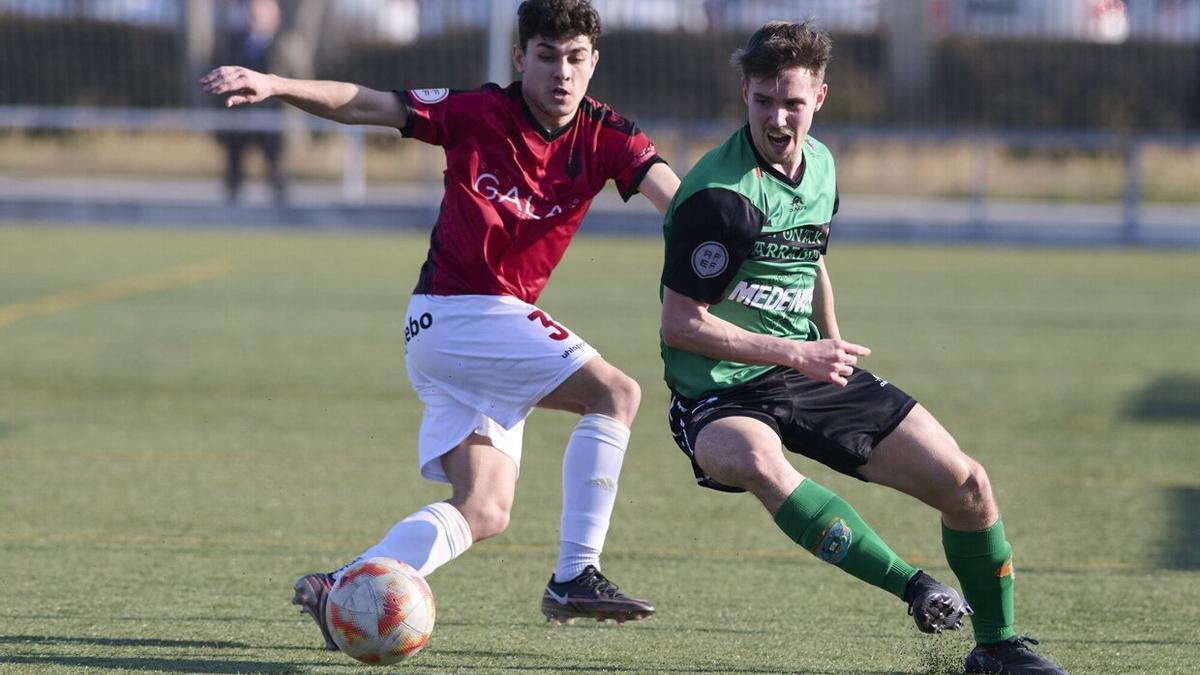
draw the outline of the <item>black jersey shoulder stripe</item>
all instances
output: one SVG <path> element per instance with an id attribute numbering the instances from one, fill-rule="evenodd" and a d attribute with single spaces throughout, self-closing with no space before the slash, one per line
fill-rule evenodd
<path id="1" fill-rule="evenodd" d="M 628 136 L 637 135 L 640 131 L 635 122 L 631 119 L 620 114 L 610 106 L 589 97 L 584 97 L 580 105 L 580 112 L 586 116 L 589 120 L 600 124 L 605 127 L 618 131 Z"/>
<path id="2" fill-rule="evenodd" d="M 767 222 L 767 215 L 742 192 L 725 187 L 714 186 L 699 190 L 689 196 L 676 208 L 672 221 L 672 228 L 677 224 L 689 225 L 701 223 L 710 224 L 714 237 L 718 234 L 743 240 L 752 241 L 757 239 Z"/>
<path id="3" fill-rule="evenodd" d="M 604 106 L 594 99 L 584 96 L 579 107 L 579 112 L 593 122 L 600 122 L 603 118 L 605 114 Z"/>

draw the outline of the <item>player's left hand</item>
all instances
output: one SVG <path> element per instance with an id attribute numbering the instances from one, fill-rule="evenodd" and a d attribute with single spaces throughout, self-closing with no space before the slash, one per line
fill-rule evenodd
<path id="1" fill-rule="evenodd" d="M 226 107 L 233 107 L 238 105 L 258 103 L 269 98 L 273 95 L 270 76 L 247 68 L 236 66 L 222 66 L 212 70 L 199 81 L 205 92 L 216 95 L 232 94 L 225 101 Z"/>
<path id="2" fill-rule="evenodd" d="M 795 342 L 796 357 L 791 366 L 810 378 L 840 386 L 846 386 L 859 357 L 869 356 L 871 350 L 864 346 L 838 339 L 824 339 L 812 342 Z"/>

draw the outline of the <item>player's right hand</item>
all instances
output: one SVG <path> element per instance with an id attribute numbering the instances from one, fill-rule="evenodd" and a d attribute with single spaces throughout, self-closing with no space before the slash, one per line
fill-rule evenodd
<path id="1" fill-rule="evenodd" d="M 864 346 L 838 339 L 825 339 L 816 341 L 795 343 L 799 352 L 794 368 L 808 377 L 840 386 L 846 386 L 848 377 L 853 374 L 853 366 L 857 364 L 858 358 L 868 356 L 872 350 Z"/>
<path id="2" fill-rule="evenodd" d="M 200 82 L 205 92 L 216 95 L 231 94 L 225 101 L 225 107 L 233 107 L 238 105 L 258 103 L 273 95 L 270 76 L 239 66 L 222 66 L 214 69 L 201 78 Z"/>

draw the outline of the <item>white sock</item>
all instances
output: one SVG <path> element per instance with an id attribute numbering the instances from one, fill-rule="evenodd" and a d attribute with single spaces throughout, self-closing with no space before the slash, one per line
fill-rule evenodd
<path id="1" fill-rule="evenodd" d="M 436 502 L 417 511 L 394 525 L 380 542 L 357 557 L 354 562 L 380 556 L 393 558 L 406 563 L 418 571 L 422 576 L 426 576 L 441 566 L 465 552 L 474 543 L 469 524 L 455 507 L 445 502 Z M 336 579 L 353 562 L 333 573 Z"/>
<path id="2" fill-rule="evenodd" d="M 563 464 L 563 501 L 560 540 L 560 554 L 554 576 L 557 581 L 566 581 L 578 576 L 589 563 L 599 568 L 599 556 L 603 546 L 615 501 L 619 476 L 631 430 L 616 419 L 600 414 L 587 414 L 580 419 L 566 447 Z"/>

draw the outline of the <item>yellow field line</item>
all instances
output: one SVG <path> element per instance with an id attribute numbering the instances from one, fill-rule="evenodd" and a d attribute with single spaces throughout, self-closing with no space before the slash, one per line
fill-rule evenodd
<path id="1" fill-rule="evenodd" d="M 0 308 L 0 328 L 22 319 L 39 314 L 48 314 L 72 309 L 89 303 L 112 300 L 173 287 L 202 282 L 228 273 L 232 268 L 232 262 L 223 258 L 216 258 L 180 266 L 160 273 L 115 280 L 88 287 L 68 290 Z"/>

